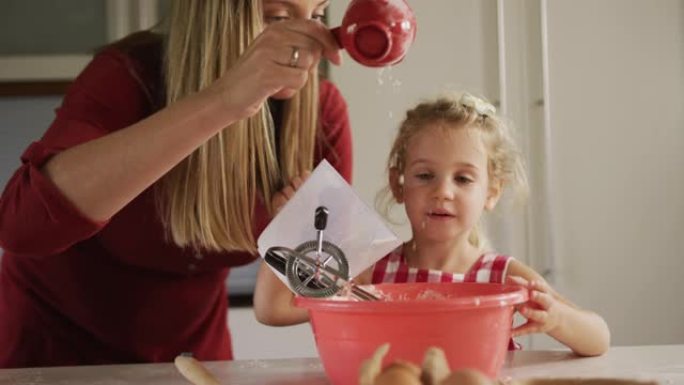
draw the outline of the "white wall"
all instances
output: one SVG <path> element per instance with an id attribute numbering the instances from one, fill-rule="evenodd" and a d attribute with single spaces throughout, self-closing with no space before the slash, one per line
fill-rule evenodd
<path id="1" fill-rule="evenodd" d="M 637 0 L 576 0 L 572 1 L 549 1 L 550 76 L 554 190 L 556 194 L 556 230 L 559 265 L 567 292 L 578 302 L 602 312 L 610 323 L 615 344 L 684 343 L 684 288 L 680 281 L 684 267 L 684 80 L 684 0 L 641 1 Z"/>

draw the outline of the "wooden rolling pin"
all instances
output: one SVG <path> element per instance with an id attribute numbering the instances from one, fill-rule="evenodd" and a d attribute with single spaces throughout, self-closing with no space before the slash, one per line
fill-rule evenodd
<path id="1" fill-rule="evenodd" d="M 179 372 L 190 382 L 195 385 L 220 385 L 220 383 L 215 376 L 211 374 L 204 365 L 193 357 L 188 355 L 180 355 L 175 358 L 174 363 Z"/>

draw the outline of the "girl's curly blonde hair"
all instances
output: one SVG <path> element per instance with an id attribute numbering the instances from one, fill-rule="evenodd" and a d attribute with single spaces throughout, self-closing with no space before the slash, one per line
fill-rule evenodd
<path id="1" fill-rule="evenodd" d="M 489 183 L 499 183 L 502 191 L 510 188 L 521 197 L 526 197 L 528 190 L 527 179 L 522 156 L 512 136 L 512 130 L 500 117 L 496 116 L 494 107 L 489 103 L 468 93 L 449 93 L 432 100 L 424 101 L 406 112 L 406 116 L 400 125 L 388 158 L 387 171 L 396 170 L 402 176 L 406 166 L 407 149 L 410 140 L 417 134 L 434 123 L 441 123 L 446 131 L 466 128 L 479 130 L 484 146 L 487 152 Z M 387 185 L 376 197 L 376 206 L 388 219 L 390 210 L 396 202 L 391 191 L 391 186 Z M 473 246 L 480 248 L 487 247 L 487 242 L 479 223 L 470 234 L 469 241 Z"/>

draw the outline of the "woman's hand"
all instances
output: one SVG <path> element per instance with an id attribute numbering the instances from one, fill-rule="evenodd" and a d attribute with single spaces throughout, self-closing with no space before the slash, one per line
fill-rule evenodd
<path id="1" fill-rule="evenodd" d="M 304 182 L 311 175 L 311 171 L 305 171 L 301 176 L 297 176 L 293 178 L 289 185 L 285 186 L 282 190 L 273 195 L 272 202 L 272 206 L 274 211 L 274 215 L 278 213 L 287 202 L 293 197 L 295 193 Z"/>
<path id="2" fill-rule="evenodd" d="M 517 276 L 507 276 L 507 283 L 514 284 L 525 287 L 529 290 L 529 301 L 517 307 L 519 313 L 526 318 L 527 322 L 513 329 L 512 334 L 513 337 L 534 333 L 549 333 L 561 325 L 565 304 L 554 297 L 553 291 L 547 283 L 542 281 L 528 281 L 521 277 Z"/>
<path id="3" fill-rule="evenodd" d="M 339 64 L 341 60 L 338 46 L 331 32 L 321 23 L 311 20 L 289 20 L 269 25 L 252 43 L 233 66 L 210 88 L 220 93 L 232 118 L 238 121 L 255 114 L 268 97 L 289 98 L 305 85 L 310 74 L 314 72 L 322 56 L 328 59 L 335 64 Z"/>

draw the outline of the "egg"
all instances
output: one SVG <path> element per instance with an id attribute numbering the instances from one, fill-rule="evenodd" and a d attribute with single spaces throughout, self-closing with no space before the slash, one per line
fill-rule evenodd
<path id="1" fill-rule="evenodd" d="M 442 381 L 439 385 L 494 385 L 493 381 L 480 372 L 476 370 L 470 369 L 461 369 L 453 372 Z"/>
<path id="2" fill-rule="evenodd" d="M 373 385 L 422 385 L 420 378 L 421 371 L 419 367 L 412 363 L 404 361 L 395 361 L 384 369 L 376 378 Z"/>
<path id="3" fill-rule="evenodd" d="M 385 343 L 377 348 L 373 355 L 368 359 L 362 362 L 360 369 L 359 381 L 359 385 L 373 385 L 376 377 L 381 372 L 382 368 L 382 361 L 389 349 L 389 343 Z"/>
<path id="4" fill-rule="evenodd" d="M 441 348 L 435 347 L 429 347 L 425 353 L 422 365 L 421 382 L 422 380 L 423 385 L 439 385 L 450 373 L 449 366 L 444 352 Z"/>

